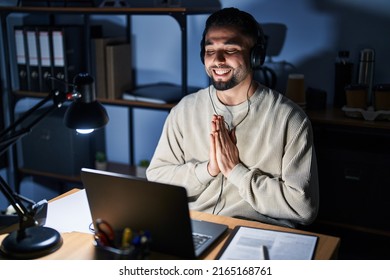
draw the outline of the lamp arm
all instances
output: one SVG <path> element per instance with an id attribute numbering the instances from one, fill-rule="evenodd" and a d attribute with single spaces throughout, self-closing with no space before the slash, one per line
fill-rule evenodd
<path id="1" fill-rule="evenodd" d="M 37 110 L 47 103 L 49 101 L 52 99 L 52 93 L 50 93 L 50 94 L 40 101 L 27 111 L 17 120 L 8 127 L 2 131 L 0 133 L 0 139 L 6 135 L 10 132 L 14 131 L 17 127 L 19 125 L 23 122 L 31 115 Z"/>
<path id="2" fill-rule="evenodd" d="M 24 205 L 21 200 L 19 196 L 15 194 L 2 177 L 0 175 L 0 189 L 1 191 L 5 196 L 11 204 L 17 213 L 20 219 L 19 218 L 20 229 L 23 229 L 32 226 L 36 225 L 36 222 L 33 215 L 32 215 Z"/>
<path id="3" fill-rule="evenodd" d="M 17 141 L 31 132 L 34 127 L 42 120 L 48 115 L 58 108 L 55 104 L 39 116 L 31 123 L 30 123 L 28 127 L 20 129 L 13 134 L 6 138 L 3 138 L 0 143 L 1 146 L 0 151 L 0 155 L 7 151 L 10 146 L 11 146 Z"/>
<path id="4" fill-rule="evenodd" d="M 27 111 L 17 120 L 7 128 L 3 130 L 0 134 L 0 155 L 7 151 L 9 147 L 21 138 L 31 132 L 32 129 L 38 124 L 48 115 L 61 106 L 67 99 L 65 93 L 62 93 L 57 90 L 49 92 L 51 93 L 47 96 Z M 43 113 L 37 117 L 27 126 L 16 131 L 17 126 L 21 124 L 35 112 L 49 101 L 53 101 L 53 105 L 47 110 Z M 9 134 L 13 132 L 10 136 Z"/>
<path id="5" fill-rule="evenodd" d="M 47 96 L 23 114 L 23 115 L 7 128 L 0 132 L 0 155 L 9 149 L 13 144 L 24 136 L 30 133 L 33 128 L 37 125 L 47 116 L 53 112 L 53 111 L 62 106 L 63 102 L 67 100 L 66 93 L 62 93 L 56 90 L 50 92 Z M 0 189 L 18 214 L 19 218 L 20 230 L 38 224 L 34 217 L 34 211 L 29 211 L 25 206 L 22 201 L 24 198 L 13 192 L 13 191 L 0 175 Z M 48 101 L 53 100 L 53 105 L 46 110 L 27 125 L 27 126 L 16 131 L 16 128 L 20 125 L 35 112 L 48 102 Z"/>

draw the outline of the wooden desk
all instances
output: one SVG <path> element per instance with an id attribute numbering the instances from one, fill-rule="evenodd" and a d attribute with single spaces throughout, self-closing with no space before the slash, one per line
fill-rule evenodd
<path id="1" fill-rule="evenodd" d="M 40 259 L 78 260 L 94 259 L 94 254 L 93 237 L 91 234 L 76 232 L 72 232 L 68 233 L 62 233 L 63 241 L 62 247 L 57 251 Z M 228 225 L 229 229 L 227 233 L 204 255 L 203 259 L 208 260 L 216 259 L 215 258 L 228 237 L 229 233 L 235 226 L 239 225 L 259 228 L 276 230 L 309 234 L 314 234 L 310 232 L 270 225 L 258 222 L 244 220 L 223 216 L 219 216 L 201 212 L 191 211 L 191 217 L 195 219 L 215 222 Z M 321 234 L 315 234 L 319 237 L 317 247 L 315 254 L 315 259 L 336 259 L 340 242 L 340 238 Z M 57 199 L 78 191 L 77 188 L 56 198 Z M 6 235 L 0 235 L 0 243 L 4 239 Z"/>

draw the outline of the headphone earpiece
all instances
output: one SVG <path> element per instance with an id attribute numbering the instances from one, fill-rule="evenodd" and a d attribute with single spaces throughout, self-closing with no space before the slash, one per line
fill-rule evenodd
<path id="1" fill-rule="evenodd" d="M 205 48 L 205 40 L 204 35 L 203 37 L 200 44 L 200 57 L 202 64 L 204 64 Z"/>
<path id="2" fill-rule="evenodd" d="M 252 48 L 250 56 L 250 61 L 251 67 L 252 69 L 256 69 L 260 67 L 264 63 L 265 59 L 265 49 L 264 44 L 257 44 Z"/>

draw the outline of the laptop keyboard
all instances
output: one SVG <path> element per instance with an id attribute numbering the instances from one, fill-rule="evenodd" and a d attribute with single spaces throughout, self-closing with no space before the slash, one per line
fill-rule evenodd
<path id="1" fill-rule="evenodd" d="M 195 251 L 197 249 L 207 241 L 212 238 L 211 237 L 211 236 L 195 233 L 193 233 L 193 239 Z"/>

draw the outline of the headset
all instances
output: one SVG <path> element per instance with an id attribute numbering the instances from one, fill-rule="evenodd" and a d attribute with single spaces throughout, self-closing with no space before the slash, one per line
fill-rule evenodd
<path id="1" fill-rule="evenodd" d="M 263 30 L 261 26 L 253 17 L 249 15 L 250 17 L 251 23 L 248 27 L 252 26 L 256 26 L 257 40 L 255 44 L 252 48 L 250 52 L 250 65 L 252 69 L 256 69 L 258 68 L 264 63 L 266 54 L 266 38 L 263 32 Z M 210 26 L 206 23 L 206 27 L 204 32 L 202 38 L 200 46 L 201 47 L 200 56 L 202 62 L 204 65 L 205 47 L 205 36 Z"/>
<path id="2" fill-rule="evenodd" d="M 258 28 L 258 39 L 256 43 L 252 48 L 250 54 L 250 61 L 252 69 L 256 69 L 260 67 L 264 63 L 266 54 L 266 48 L 265 37 L 261 28 L 260 24 L 257 24 Z"/>

